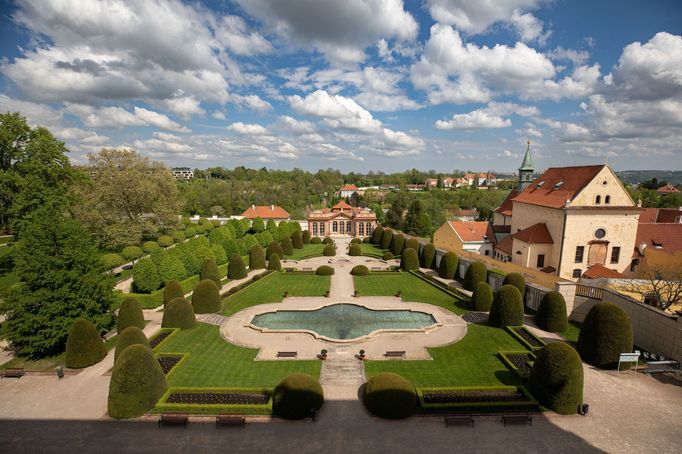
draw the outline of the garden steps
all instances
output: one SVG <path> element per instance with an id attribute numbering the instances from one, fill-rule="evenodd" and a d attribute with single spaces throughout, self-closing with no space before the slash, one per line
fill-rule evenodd
<path id="1" fill-rule="evenodd" d="M 228 317 L 218 314 L 197 314 L 196 319 L 197 321 L 213 325 L 220 326 L 228 320 Z"/>
<path id="2" fill-rule="evenodd" d="M 344 358 L 342 359 L 330 357 L 323 362 L 320 374 L 320 383 L 324 386 L 351 386 L 357 388 L 365 382 L 364 366 L 363 362 L 355 358 Z"/>

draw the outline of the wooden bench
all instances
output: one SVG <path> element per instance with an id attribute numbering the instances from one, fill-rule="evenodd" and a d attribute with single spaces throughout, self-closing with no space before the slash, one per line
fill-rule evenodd
<path id="1" fill-rule="evenodd" d="M 446 427 L 453 425 L 468 425 L 472 427 L 474 426 L 474 417 L 471 415 L 446 415 L 444 420 Z"/>
<path id="2" fill-rule="evenodd" d="M 297 352 L 295 351 L 281 351 L 277 352 L 277 358 L 297 358 Z"/>
<path id="3" fill-rule="evenodd" d="M 177 426 L 181 425 L 186 428 L 188 423 L 188 416 L 183 414 L 161 414 L 158 420 L 158 426 L 167 425 Z"/>
<path id="4" fill-rule="evenodd" d="M 223 415 L 217 415 L 216 418 L 216 427 L 235 426 L 241 426 L 243 429 L 245 426 L 245 416 Z"/>
<path id="5" fill-rule="evenodd" d="M 669 360 L 663 361 L 651 361 L 646 363 L 647 367 L 644 371 L 648 374 L 666 372 L 675 372 L 679 370 L 679 363 L 675 361 Z"/>
<path id="6" fill-rule="evenodd" d="M 25 372 L 23 368 L 7 368 L 1 375 L 5 378 L 20 378 L 25 375 Z"/>
<path id="7" fill-rule="evenodd" d="M 386 351 L 384 356 L 387 357 L 397 357 L 404 358 L 405 356 L 405 351 Z"/>
<path id="8" fill-rule="evenodd" d="M 509 424 L 518 425 L 524 425 L 522 424 L 532 425 L 532 416 L 528 414 L 502 414 L 502 421 L 505 426 Z"/>

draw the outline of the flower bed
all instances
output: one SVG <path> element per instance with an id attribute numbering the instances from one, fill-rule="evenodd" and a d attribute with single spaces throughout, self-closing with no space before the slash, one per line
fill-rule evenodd
<path id="1" fill-rule="evenodd" d="M 170 394 L 166 400 L 167 403 L 180 404 L 198 404 L 205 405 L 209 404 L 238 405 L 260 405 L 267 404 L 271 396 L 266 393 L 235 393 L 213 392 L 200 393 L 192 392 L 174 392 Z"/>
<path id="2" fill-rule="evenodd" d="M 486 387 L 454 387 L 432 388 L 417 388 L 417 392 L 420 406 L 423 412 L 431 413 L 486 412 L 525 411 L 535 411 L 539 410 L 539 405 L 523 387 L 507 386 L 488 386 Z"/>
<path id="3" fill-rule="evenodd" d="M 530 374 L 530 371 L 532 367 L 531 363 L 535 360 L 535 356 L 533 353 L 526 351 L 520 352 L 499 352 L 500 360 L 509 368 L 521 379 L 527 379 Z"/>
<path id="4" fill-rule="evenodd" d="M 232 414 L 243 415 L 272 415 L 272 389 L 266 388 L 169 388 L 159 401 L 153 411 L 155 413 L 175 412 L 204 415 Z"/>
<path id="5" fill-rule="evenodd" d="M 177 368 L 180 363 L 184 360 L 187 354 L 183 353 L 162 353 L 156 355 L 157 360 L 159 363 L 165 375 L 168 376 L 173 370 Z"/>
<path id="6" fill-rule="evenodd" d="M 532 351 L 537 350 L 545 346 L 546 344 L 544 341 L 534 335 L 528 330 L 522 326 L 509 326 L 505 328 L 505 329 L 522 344 L 527 348 Z"/>
<path id="7" fill-rule="evenodd" d="M 158 346 L 177 330 L 174 328 L 166 329 L 162 329 L 154 335 L 149 339 L 150 348 L 153 350 Z"/>

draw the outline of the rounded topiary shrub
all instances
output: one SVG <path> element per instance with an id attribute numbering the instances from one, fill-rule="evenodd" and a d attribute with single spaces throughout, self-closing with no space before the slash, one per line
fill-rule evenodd
<path id="1" fill-rule="evenodd" d="M 127 260 L 134 260 L 144 255 L 144 251 L 139 247 L 135 246 L 126 246 L 122 251 L 122 256 Z"/>
<path id="2" fill-rule="evenodd" d="M 415 389 L 411 383 L 401 376 L 393 373 L 379 373 L 368 380 L 364 387 L 363 402 L 366 408 L 372 413 L 383 418 L 394 419 L 399 419 L 408 417 L 413 414 L 417 406 L 417 397 Z"/>
<path id="3" fill-rule="evenodd" d="M 88 320 L 84 319 L 76 319 L 72 324 L 69 330 L 66 344 L 65 363 L 65 367 L 77 369 L 84 368 L 99 362 L 106 356 L 107 352 L 102 339 L 94 324 Z"/>
<path id="4" fill-rule="evenodd" d="M 489 316 L 489 325 L 500 327 L 511 326 L 518 326 L 523 325 L 523 318 L 524 310 L 521 295 L 517 288 L 512 285 L 503 285 L 493 299 L 490 309 Z"/>
<path id="5" fill-rule="evenodd" d="M 404 248 L 405 241 L 405 237 L 401 234 L 396 234 L 398 235 L 394 235 L 391 243 L 390 248 L 391 252 L 396 256 L 401 254 Z"/>
<path id="6" fill-rule="evenodd" d="M 493 299 L 493 292 L 491 286 L 486 282 L 479 282 L 476 286 L 473 292 L 471 299 L 471 306 L 474 311 L 486 312 L 490 311 L 491 306 Z"/>
<path id="7" fill-rule="evenodd" d="M 187 329 L 192 327 L 197 323 L 192 305 L 187 299 L 181 297 L 172 300 L 165 306 L 162 322 L 162 328 L 174 328 Z"/>
<path id="8" fill-rule="evenodd" d="M 127 419 L 141 416 L 154 407 L 159 398 L 163 395 L 167 388 L 166 378 L 159 363 L 150 349 L 142 345 L 131 345 L 122 352 L 114 365 L 109 388 L 108 403 L 108 415 L 116 419 Z"/>
<path id="9" fill-rule="evenodd" d="M 322 242 L 321 238 L 316 236 L 314 237 L 312 237 L 310 241 L 310 244 L 321 244 Z"/>
<path id="10" fill-rule="evenodd" d="M 145 325 L 145 321 L 141 307 L 137 299 L 133 297 L 125 297 L 121 303 L 117 319 L 117 333 L 120 333 L 128 327 L 133 326 L 143 329 Z"/>
<path id="11" fill-rule="evenodd" d="M 384 230 L 382 226 L 380 226 L 380 225 L 376 227 L 372 233 L 370 240 L 371 243 L 376 245 L 380 244 L 382 236 Z"/>
<path id="12" fill-rule="evenodd" d="M 230 279 L 244 279 L 247 275 L 246 268 L 241 256 L 242 255 L 237 254 L 233 254 L 230 258 L 228 265 L 228 272 L 227 277 Z"/>
<path id="13" fill-rule="evenodd" d="M 158 271 L 159 277 L 162 283 L 174 280 L 181 281 L 187 276 L 187 271 L 179 257 L 176 255 L 162 253 L 162 257 L 159 262 L 158 267 Z M 154 260 L 153 255 L 151 260 Z"/>
<path id="14" fill-rule="evenodd" d="M 384 229 L 382 233 L 381 239 L 379 245 L 381 249 L 388 249 L 390 246 L 392 242 L 393 238 L 394 235 L 392 230 L 390 229 Z"/>
<path id="15" fill-rule="evenodd" d="M 139 260 L 134 266 L 133 271 L 133 285 L 136 290 L 143 293 L 150 293 L 155 290 L 158 289 L 161 284 L 161 279 L 158 273 L 157 267 L 153 261 L 149 258 Z"/>
<path id="16" fill-rule="evenodd" d="M 417 253 L 414 249 L 410 248 L 406 248 L 402 253 L 400 264 L 401 269 L 405 271 L 418 270 L 419 268 L 419 259 Z"/>
<path id="17" fill-rule="evenodd" d="M 199 282 L 192 293 L 192 306 L 195 314 L 212 313 L 218 312 L 221 308 L 221 302 L 218 288 L 212 280 L 208 279 Z"/>
<path id="18" fill-rule="evenodd" d="M 328 244 L 324 247 L 323 251 L 323 255 L 326 256 L 335 256 L 336 254 L 336 250 L 333 244 Z"/>
<path id="19" fill-rule="evenodd" d="M 266 259 L 269 261 L 272 254 L 277 254 L 280 259 L 285 256 L 280 243 L 276 241 L 272 241 L 268 246 L 266 253 Z"/>
<path id="20" fill-rule="evenodd" d="M 485 282 L 487 279 L 487 267 L 483 262 L 475 261 L 467 268 L 463 282 L 463 286 L 466 290 L 473 291 L 478 282 Z"/>
<path id="21" fill-rule="evenodd" d="M 265 251 L 258 245 L 254 245 L 251 249 L 249 253 L 249 269 L 263 269 L 266 267 L 265 256 Z"/>
<path id="22" fill-rule="evenodd" d="M 311 244 L 311 235 L 309 231 L 308 230 L 304 230 L 302 233 L 302 241 L 304 245 L 307 244 Z"/>
<path id="23" fill-rule="evenodd" d="M 275 388 L 272 395 L 273 409 L 274 413 L 286 419 L 301 419 L 310 416 L 311 408 L 316 411 L 320 409 L 324 403 L 324 394 L 323 389 L 318 380 L 308 374 L 298 373 L 293 373 L 284 378 Z"/>
<path id="24" fill-rule="evenodd" d="M 163 301 L 165 306 L 172 300 L 176 298 L 180 298 L 184 297 L 184 291 L 181 285 L 178 281 L 170 281 L 167 282 L 163 292 Z"/>
<path id="25" fill-rule="evenodd" d="M 415 237 L 411 237 L 405 241 L 405 244 L 404 249 L 409 248 L 414 249 L 418 254 L 419 252 L 419 239 Z"/>
<path id="26" fill-rule="evenodd" d="M 209 279 L 215 283 L 218 288 L 221 288 L 222 286 L 219 269 L 215 260 L 210 258 L 208 258 L 203 261 L 200 273 L 200 280 L 204 280 Z"/>
<path id="27" fill-rule="evenodd" d="M 453 252 L 446 252 L 441 258 L 439 266 L 439 277 L 447 279 L 454 279 L 457 272 L 459 260 L 457 255 Z"/>
<path id="28" fill-rule="evenodd" d="M 304 242 L 303 244 L 302 232 L 297 230 L 292 233 L 291 239 L 292 245 L 294 249 L 302 249 Z"/>
<path id="29" fill-rule="evenodd" d="M 369 275 L 370 272 L 367 266 L 363 265 L 355 265 L 351 270 L 351 275 L 360 276 L 364 276 Z"/>
<path id="30" fill-rule="evenodd" d="M 107 254 L 103 254 L 100 258 L 100 262 L 104 268 L 108 269 L 112 269 L 122 265 L 127 261 L 120 255 L 115 253 L 109 253 Z"/>
<path id="31" fill-rule="evenodd" d="M 293 253 L 293 247 L 291 239 L 287 237 L 286 237 L 282 239 L 280 243 L 281 243 L 282 250 L 285 256 L 288 255 L 292 255 Z"/>
<path id="32" fill-rule="evenodd" d="M 583 365 L 577 352 L 567 344 L 560 342 L 555 342 L 544 347 L 538 352 L 529 376 L 527 388 L 532 395 L 541 405 L 558 413 L 566 415 L 575 414 L 583 401 Z"/>
<path id="33" fill-rule="evenodd" d="M 144 243 L 143 243 L 142 247 L 143 251 L 147 253 L 151 253 L 153 250 L 160 249 L 159 243 L 155 241 L 148 241 Z"/>
<path id="34" fill-rule="evenodd" d="M 149 341 L 141 329 L 135 326 L 129 326 L 120 333 L 117 338 L 114 355 L 114 362 L 118 359 L 121 353 L 128 347 L 132 345 L 139 344 L 150 348 Z"/>
<path id="35" fill-rule="evenodd" d="M 425 268 L 432 268 L 434 263 L 435 255 L 436 251 L 435 247 L 432 243 L 428 243 L 423 246 L 420 258 L 421 266 Z"/>
<path id="36" fill-rule="evenodd" d="M 394 255 L 389 251 L 387 251 L 383 253 L 382 258 L 384 260 L 394 260 Z"/>
<path id="37" fill-rule="evenodd" d="M 539 306 L 538 311 L 535 317 L 535 321 L 538 327 L 546 331 L 558 333 L 565 331 L 568 327 L 568 323 L 566 303 L 562 294 L 556 291 L 549 291 L 542 299 Z"/>
<path id="38" fill-rule="evenodd" d="M 582 359 L 590 364 L 603 369 L 612 369 L 617 367 L 620 353 L 633 351 L 633 338 L 631 322 L 627 314 L 619 307 L 614 304 L 599 302 L 592 307 L 585 318 L 578 339 L 576 348 Z"/>
<path id="39" fill-rule="evenodd" d="M 316 269 L 316 273 L 317 275 L 326 276 L 333 275 L 334 273 L 334 268 L 330 266 L 326 265 L 321 265 Z"/>
<path id="40" fill-rule="evenodd" d="M 526 288 L 526 284 L 525 279 L 522 275 L 518 273 L 513 272 L 507 274 L 504 279 L 502 285 L 514 285 L 519 291 L 524 298 Z"/>
<path id="41" fill-rule="evenodd" d="M 282 268 L 279 256 L 276 254 L 272 254 L 269 261 L 268 262 L 268 267 L 267 269 L 271 271 L 280 271 L 283 269 Z"/>
<path id="42" fill-rule="evenodd" d="M 322 242 L 325 244 L 332 244 L 333 246 L 334 242 L 333 239 L 331 237 L 327 236 L 327 238 L 326 236 Z"/>
<path id="43" fill-rule="evenodd" d="M 358 256 L 362 255 L 361 247 L 357 244 L 351 244 L 349 248 L 348 254 L 351 256 Z"/>
<path id="44" fill-rule="evenodd" d="M 350 244 L 358 244 L 362 243 L 362 241 L 361 239 L 356 237 L 356 238 L 351 239 Z"/>
<path id="45" fill-rule="evenodd" d="M 174 242 L 173 238 L 169 235 L 162 235 L 157 239 L 159 246 L 166 248 L 174 244 Z"/>

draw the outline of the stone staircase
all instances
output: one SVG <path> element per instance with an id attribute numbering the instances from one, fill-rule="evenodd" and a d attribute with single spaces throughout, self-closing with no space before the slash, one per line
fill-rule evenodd
<path id="1" fill-rule="evenodd" d="M 226 321 L 227 321 L 228 317 L 217 314 L 197 314 L 196 319 L 197 321 L 213 325 L 220 326 Z"/>
<path id="2" fill-rule="evenodd" d="M 356 388 L 365 383 L 364 362 L 354 358 L 336 358 L 330 357 L 323 362 L 320 374 L 320 383 L 324 386 L 347 386 Z"/>

